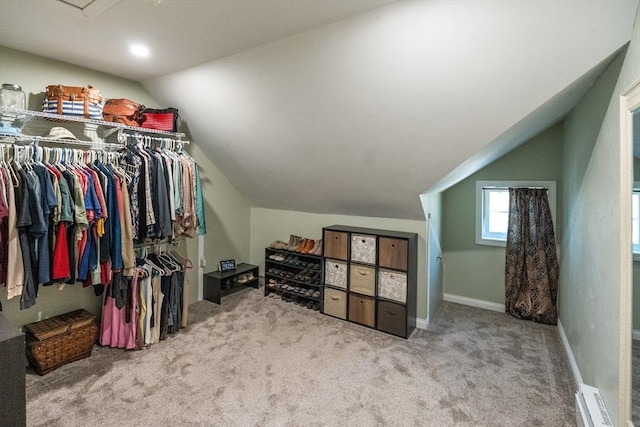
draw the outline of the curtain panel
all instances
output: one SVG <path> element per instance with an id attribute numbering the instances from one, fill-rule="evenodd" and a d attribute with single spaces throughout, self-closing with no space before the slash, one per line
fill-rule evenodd
<path id="1" fill-rule="evenodd" d="M 505 311 L 515 317 L 547 324 L 557 324 L 557 297 L 559 270 L 551 212 L 549 205 L 547 189 L 531 188 L 509 188 L 510 204 L 506 251 L 505 280 Z"/>

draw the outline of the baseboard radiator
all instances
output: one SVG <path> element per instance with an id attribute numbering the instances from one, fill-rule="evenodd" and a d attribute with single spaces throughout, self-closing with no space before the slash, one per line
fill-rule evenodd
<path id="1" fill-rule="evenodd" d="M 576 405 L 576 419 L 578 427 L 613 427 L 612 423 L 598 389 L 581 383 L 578 390 L 575 395 Z"/>

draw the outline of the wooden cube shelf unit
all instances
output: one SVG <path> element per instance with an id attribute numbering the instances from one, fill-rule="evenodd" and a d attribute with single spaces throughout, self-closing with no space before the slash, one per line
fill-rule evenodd
<path id="1" fill-rule="evenodd" d="M 323 228 L 324 284 L 324 296 L 323 313 L 335 317 L 405 338 L 409 337 L 415 328 L 417 304 L 417 233 L 412 233 L 337 225 Z"/>

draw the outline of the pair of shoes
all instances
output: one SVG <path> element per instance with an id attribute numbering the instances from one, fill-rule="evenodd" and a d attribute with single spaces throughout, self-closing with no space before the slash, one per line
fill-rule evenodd
<path id="1" fill-rule="evenodd" d="M 320 292 L 316 290 L 316 291 L 313 292 L 310 297 L 316 299 L 318 299 L 320 296 Z"/>
<path id="2" fill-rule="evenodd" d="M 303 242 L 301 246 L 297 251 L 298 252 L 304 254 L 317 256 L 321 256 L 322 252 L 322 239 L 317 240 L 309 239 L 303 239 Z"/>
<path id="3" fill-rule="evenodd" d="M 275 279 L 269 279 L 268 282 L 268 287 L 271 288 L 276 288 L 277 282 Z"/>
<path id="4" fill-rule="evenodd" d="M 253 281 L 255 278 L 252 272 L 248 272 L 250 273 L 243 274 L 238 276 L 237 281 L 240 284 L 244 284 L 248 282 Z"/>
<path id="5" fill-rule="evenodd" d="M 279 240 L 275 240 L 277 241 L 272 242 L 270 246 L 269 247 L 273 249 L 284 249 L 284 248 L 287 244 L 288 243 Z"/>
<path id="6" fill-rule="evenodd" d="M 285 257 L 281 254 L 271 254 L 273 255 L 269 255 L 269 259 L 279 262 L 283 262 L 285 259 Z"/>
<path id="7" fill-rule="evenodd" d="M 307 239 L 306 238 L 307 241 L 305 246 L 300 250 L 298 252 L 305 254 L 310 255 L 320 256 L 322 253 L 322 239 L 317 240 Z"/>
<path id="8" fill-rule="evenodd" d="M 318 256 L 322 256 L 323 250 L 323 241 L 324 240 L 321 239 L 317 240 L 317 247 L 313 247 L 315 248 L 310 252 L 310 254 Z"/>
<path id="9" fill-rule="evenodd" d="M 286 258 L 285 263 L 289 265 L 293 265 L 298 266 L 302 261 L 296 256 L 290 256 Z"/>
<path id="10" fill-rule="evenodd" d="M 289 243 L 284 246 L 283 249 L 286 250 L 293 251 L 297 250 L 298 247 L 301 242 L 302 237 L 291 234 L 290 236 Z"/>
<path id="11" fill-rule="evenodd" d="M 297 252 L 303 254 L 308 254 L 311 249 L 313 248 L 314 244 L 314 240 L 304 238 L 299 246 L 296 251 Z"/>

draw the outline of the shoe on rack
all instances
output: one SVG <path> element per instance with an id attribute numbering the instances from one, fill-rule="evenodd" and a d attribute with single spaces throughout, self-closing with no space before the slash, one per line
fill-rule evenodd
<path id="1" fill-rule="evenodd" d="M 309 255 L 315 255 L 315 253 L 317 250 L 320 243 L 319 242 L 321 241 L 317 240 L 313 240 L 313 245 L 311 249 L 308 252 Z"/>
<path id="2" fill-rule="evenodd" d="M 247 281 L 252 281 L 256 278 L 255 277 L 252 272 L 250 272 L 246 274 L 246 277 Z"/>
<path id="3" fill-rule="evenodd" d="M 304 238 L 301 245 L 298 247 L 297 252 L 303 254 L 304 254 L 308 253 L 308 249 L 305 253 L 305 251 L 308 245 L 309 240 L 306 238 Z"/>
<path id="4" fill-rule="evenodd" d="M 279 240 L 276 240 L 269 245 L 269 248 L 274 249 L 282 249 L 282 245 L 286 245 L 286 243 Z"/>
<path id="5" fill-rule="evenodd" d="M 323 240 L 321 239 L 317 241 L 318 243 L 317 248 L 314 250 L 310 252 L 310 254 L 318 256 L 320 256 L 322 255 L 323 247 Z"/>
<path id="6" fill-rule="evenodd" d="M 237 282 L 241 284 L 246 283 L 247 283 L 248 279 L 246 274 L 243 274 L 239 276 L 238 275 Z"/>
<path id="7" fill-rule="evenodd" d="M 291 247 L 294 241 L 294 235 L 292 234 L 290 234 L 290 237 L 289 242 L 284 245 L 282 249 L 287 250 Z"/>
<path id="8" fill-rule="evenodd" d="M 314 243 L 315 241 L 311 239 L 309 239 L 308 238 L 307 243 L 301 252 L 304 254 L 309 254 L 312 249 L 313 249 Z"/>
<path id="9" fill-rule="evenodd" d="M 311 297 L 317 299 L 320 297 L 320 292 L 316 290 L 312 293 Z"/>
<path id="10" fill-rule="evenodd" d="M 283 262 L 285 258 L 282 254 L 276 254 L 273 259 L 274 260 L 278 262 Z"/>
<path id="11" fill-rule="evenodd" d="M 295 236 L 294 234 L 293 239 L 293 243 L 286 249 L 289 251 L 296 252 L 302 242 L 302 238 L 299 236 Z"/>

